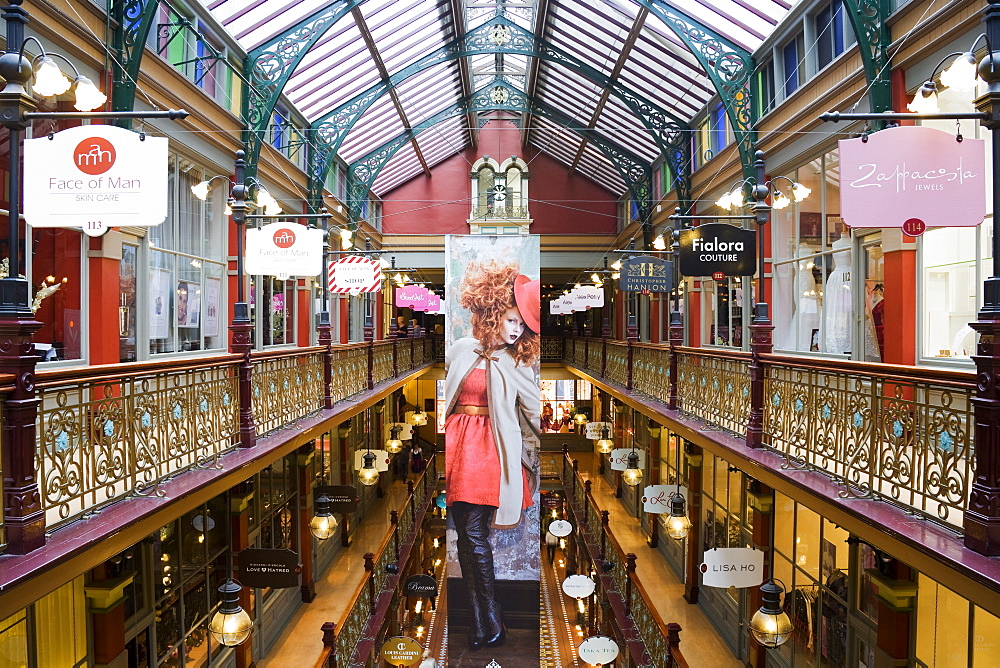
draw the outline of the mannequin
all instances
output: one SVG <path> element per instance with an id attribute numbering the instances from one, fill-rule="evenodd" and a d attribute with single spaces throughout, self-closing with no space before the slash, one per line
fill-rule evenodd
<path id="1" fill-rule="evenodd" d="M 829 353 L 850 354 L 851 350 L 852 297 L 851 292 L 851 239 L 846 232 L 842 232 L 840 238 L 833 242 L 832 247 L 834 251 L 832 257 L 834 268 L 827 279 L 825 291 L 825 310 L 823 319 L 824 337 L 823 351 Z"/>
<path id="2" fill-rule="evenodd" d="M 810 350 L 813 331 L 819 329 L 820 296 L 813 273 L 815 258 L 811 256 L 814 251 L 807 243 L 799 243 L 799 256 L 803 258 L 797 262 L 795 302 L 795 311 L 792 330 L 795 334 L 796 338 L 794 350 Z"/>

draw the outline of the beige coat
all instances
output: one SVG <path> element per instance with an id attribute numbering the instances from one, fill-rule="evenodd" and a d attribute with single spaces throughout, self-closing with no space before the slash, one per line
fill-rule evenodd
<path id="1" fill-rule="evenodd" d="M 532 491 L 537 487 L 538 438 L 540 402 L 539 390 L 534 368 L 517 366 L 505 346 L 490 353 L 496 361 L 490 361 L 487 379 L 487 394 L 490 411 L 490 421 L 501 467 L 499 505 L 494 521 L 494 527 L 501 528 L 516 526 L 520 521 L 523 496 L 521 465 L 527 468 Z M 446 369 L 445 392 L 446 417 L 452 413 L 460 391 L 466 378 L 482 359 L 476 351 L 483 349 L 475 338 L 462 338 L 449 345 L 446 352 Z"/>

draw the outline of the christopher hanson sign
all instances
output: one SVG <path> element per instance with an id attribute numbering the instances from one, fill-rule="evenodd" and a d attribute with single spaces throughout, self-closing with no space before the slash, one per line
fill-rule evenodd
<path id="1" fill-rule="evenodd" d="M 698 228 L 680 231 L 679 268 L 681 274 L 685 276 L 710 276 L 721 272 L 727 276 L 749 276 L 755 274 L 756 252 L 756 233 L 752 230 L 747 230 L 723 223 L 701 224 Z"/>
<path id="2" fill-rule="evenodd" d="M 620 290 L 631 292 L 668 292 L 673 288 L 672 262 L 651 256 L 633 256 L 623 260 L 620 272 Z"/>
<path id="3" fill-rule="evenodd" d="M 866 142 L 860 139 L 839 140 L 841 216 L 849 227 L 902 227 L 909 221 L 921 221 L 926 227 L 975 226 L 982 222 L 986 212 L 986 177 L 984 140 L 966 138 L 959 143 L 954 134 L 921 125 L 886 129 L 869 135 Z"/>

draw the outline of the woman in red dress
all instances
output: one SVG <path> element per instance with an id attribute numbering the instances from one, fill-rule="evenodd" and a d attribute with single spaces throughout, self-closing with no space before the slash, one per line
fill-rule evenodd
<path id="1" fill-rule="evenodd" d="M 489 529 L 518 526 L 524 509 L 531 507 L 536 477 L 530 474 L 534 454 L 524 448 L 524 434 L 538 434 L 539 396 L 536 369 L 540 348 L 540 283 L 519 273 L 518 266 L 491 262 L 470 266 L 461 283 L 460 305 L 471 312 L 472 337 L 458 339 L 448 347 L 446 362 L 445 402 L 446 474 L 449 513 L 456 525 L 458 558 L 470 598 L 469 648 L 495 647 L 505 642 L 506 630 L 495 592 L 495 571 Z"/>

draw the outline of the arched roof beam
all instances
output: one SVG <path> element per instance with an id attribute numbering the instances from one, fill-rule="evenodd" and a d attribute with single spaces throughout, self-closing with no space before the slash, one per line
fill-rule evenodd
<path id="1" fill-rule="evenodd" d="M 891 41 L 887 24 L 890 9 L 888 0 L 844 0 L 845 11 L 849 15 L 862 59 L 868 87 L 870 111 L 874 113 L 881 113 L 891 110 L 890 64 L 887 49 Z M 884 126 L 884 122 L 880 122 L 879 126 Z"/>
<path id="2" fill-rule="evenodd" d="M 524 93 L 501 75 L 469 97 L 438 113 L 351 163 L 347 174 L 350 182 L 348 209 L 351 223 L 355 221 L 379 174 L 395 153 L 408 143 L 411 134 L 417 134 L 455 116 L 486 111 L 503 110 L 535 114 L 547 118 L 581 136 L 604 154 L 621 175 L 631 196 L 635 199 L 641 211 L 648 211 L 651 192 L 651 166 L 633 153 L 614 142 L 608 140 L 592 129 L 580 127 L 579 121 Z M 494 90 L 499 87 L 506 89 L 506 102 L 495 103 Z"/>
<path id="3" fill-rule="evenodd" d="M 689 142 L 687 122 L 573 56 L 547 43 L 501 15 L 485 22 L 459 39 L 453 41 L 362 92 L 336 109 L 313 122 L 314 139 L 310 160 L 310 201 L 312 206 L 319 206 L 323 184 L 337 151 L 357 121 L 390 88 L 425 69 L 469 56 L 502 52 L 515 53 L 562 65 L 607 88 L 631 110 L 652 133 L 655 142 L 662 153 L 671 161 L 675 174 L 689 183 Z M 490 40 L 490 31 L 499 24 L 506 26 L 511 37 L 503 44 L 497 45 Z M 531 107 L 518 110 L 530 113 Z"/>

